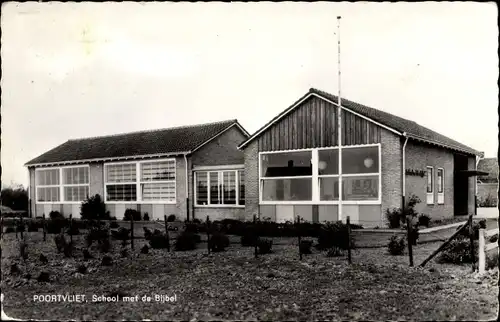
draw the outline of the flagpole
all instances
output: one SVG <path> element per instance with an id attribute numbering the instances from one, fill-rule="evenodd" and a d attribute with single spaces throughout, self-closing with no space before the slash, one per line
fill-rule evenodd
<path id="1" fill-rule="evenodd" d="M 342 129 L 341 119 L 342 121 L 341 114 L 341 74 L 340 53 L 341 55 L 340 48 L 340 22 L 341 16 L 337 16 L 337 27 L 338 49 L 338 157 L 339 179 L 338 183 L 339 187 L 339 196 L 338 215 L 338 219 L 342 222 L 342 194 L 343 190 L 342 177 L 342 134 L 341 127 Z"/>

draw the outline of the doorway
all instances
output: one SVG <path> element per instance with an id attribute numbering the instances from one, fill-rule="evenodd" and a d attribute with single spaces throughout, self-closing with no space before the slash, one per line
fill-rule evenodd
<path id="1" fill-rule="evenodd" d="M 454 215 L 459 216 L 468 215 L 469 189 L 469 179 L 467 174 L 459 172 L 461 171 L 468 170 L 468 159 L 466 155 L 455 154 L 454 157 Z"/>

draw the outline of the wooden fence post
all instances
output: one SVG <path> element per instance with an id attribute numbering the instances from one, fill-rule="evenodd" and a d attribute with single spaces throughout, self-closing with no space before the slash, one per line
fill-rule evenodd
<path id="1" fill-rule="evenodd" d="M 131 248 L 133 251 L 134 247 L 134 221 L 133 216 L 131 216 L 130 221 L 131 238 Z"/>
<path id="2" fill-rule="evenodd" d="M 43 236 L 43 241 L 46 241 L 46 225 L 45 214 L 43 214 L 42 216 L 42 220 Z"/>
<path id="3" fill-rule="evenodd" d="M 0 225 L 1 226 L 0 239 L 2 239 L 3 241 L 4 229 L 4 218 L 2 217 L 0 217 L 1 224 Z"/>
<path id="4" fill-rule="evenodd" d="M 299 252 L 299 256 L 300 260 L 302 260 L 302 256 L 301 241 L 300 221 L 300 216 L 297 216 L 297 232 L 298 240 Z"/>
<path id="5" fill-rule="evenodd" d="M 16 239 L 18 239 L 18 228 L 19 224 L 18 226 L 18 221 L 15 217 L 14 221 L 15 235 Z"/>
<path id="6" fill-rule="evenodd" d="M 473 216 L 471 213 L 469 216 L 468 222 L 469 220 L 469 230 L 470 246 L 470 250 L 472 265 L 472 272 L 476 271 L 475 270 L 475 257 L 474 250 L 475 252 L 474 245 L 474 237 Z"/>
<path id="7" fill-rule="evenodd" d="M 170 251 L 170 241 L 168 229 L 167 218 L 166 213 L 164 216 L 164 220 L 165 232 L 167 240 L 167 251 L 171 252 Z"/>
<path id="8" fill-rule="evenodd" d="M 485 263 L 486 259 L 485 252 L 485 229 L 481 228 L 479 230 L 479 245 L 478 254 L 479 252 L 478 259 L 478 270 L 480 274 L 484 273 L 485 271 Z"/>
<path id="9" fill-rule="evenodd" d="M 348 253 L 348 263 L 351 264 L 352 264 L 351 250 L 351 229 L 350 220 L 350 216 L 347 216 L 346 220 L 347 228 L 347 235 L 348 241 L 347 239 Z"/>
<path id="10" fill-rule="evenodd" d="M 256 222 L 256 216 L 254 213 L 253 218 L 253 222 L 254 244 L 254 254 L 255 258 L 258 258 L 258 245 L 257 247 L 258 241 L 257 227 Z"/>
<path id="11" fill-rule="evenodd" d="M 210 254 L 210 222 L 209 217 L 207 214 L 206 221 L 207 238 L 207 244 L 208 254 Z"/>
<path id="12" fill-rule="evenodd" d="M 69 219 L 69 227 L 70 241 L 72 244 L 73 240 L 73 233 L 72 229 L 73 223 L 72 214 L 70 214 Z"/>
<path id="13" fill-rule="evenodd" d="M 413 267 L 414 263 L 413 262 L 413 254 L 412 250 L 413 240 L 412 228 L 410 216 L 407 216 L 406 220 L 407 228 L 407 238 L 408 246 L 409 262 L 409 266 L 412 267 Z"/>
<path id="14" fill-rule="evenodd" d="M 24 239 L 23 233 L 24 227 L 25 229 L 24 224 L 22 214 L 20 216 L 20 231 L 21 239 Z"/>

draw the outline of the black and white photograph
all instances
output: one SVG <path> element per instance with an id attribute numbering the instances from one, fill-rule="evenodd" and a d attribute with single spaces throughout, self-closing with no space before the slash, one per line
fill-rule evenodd
<path id="1" fill-rule="evenodd" d="M 68 321 L 497 321 L 499 316 L 499 226 L 498 181 L 499 104 L 498 5 L 492 2 L 89 2 L 6 1 L 1 6 L 1 320 Z"/>

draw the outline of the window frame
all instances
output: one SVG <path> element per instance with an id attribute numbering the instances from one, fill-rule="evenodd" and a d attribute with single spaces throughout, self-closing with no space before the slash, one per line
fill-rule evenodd
<path id="1" fill-rule="evenodd" d="M 374 143 L 372 144 L 342 146 L 340 148 L 340 158 L 342 155 L 342 151 L 352 148 L 378 147 L 378 172 L 353 174 L 344 174 L 341 172 L 342 168 L 342 164 L 339 165 L 340 169 L 340 174 L 332 174 L 320 175 L 318 167 L 319 159 L 319 151 L 324 150 L 339 150 L 338 146 L 289 150 L 269 151 L 262 151 L 258 153 L 258 168 L 259 180 L 258 184 L 259 192 L 259 204 L 264 205 L 337 205 L 341 203 L 344 205 L 381 205 L 382 191 L 382 158 L 381 143 Z M 261 174 L 262 164 L 262 155 L 272 154 L 300 152 L 311 151 L 312 172 L 312 176 L 275 177 L 271 178 L 263 178 Z M 262 197 L 264 180 L 281 179 L 292 179 L 295 178 L 312 178 L 312 200 L 304 201 L 265 201 Z M 353 177 L 373 176 L 378 175 L 378 200 L 344 200 L 341 198 L 342 192 L 342 179 L 345 177 Z M 339 183 L 339 200 L 320 200 L 320 178 L 329 178 L 340 178 Z"/>
<path id="2" fill-rule="evenodd" d="M 426 204 L 429 205 L 434 205 L 435 203 L 434 196 L 435 188 L 434 190 L 435 183 L 434 174 L 435 176 L 434 167 L 432 166 L 426 166 Z M 429 193 L 429 170 L 431 170 L 430 176 L 431 180 L 431 190 Z"/>
<path id="3" fill-rule="evenodd" d="M 64 197 L 64 188 L 66 187 L 87 186 L 90 194 L 90 167 L 89 163 L 84 165 L 73 165 L 54 167 L 43 167 L 35 168 L 35 176 L 34 180 L 35 192 L 35 203 L 38 204 L 81 204 L 83 200 L 81 201 L 66 201 Z M 87 184 L 64 184 L 63 176 L 64 172 L 63 170 L 70 168 L 87 168 L 89 181 Z M 58 170 L 59 184 L 55 185 L 38 185 L 37 178 L 37 173 L 40 172 L 46 171 L 49 170 Z M 38 201 L 38 188 L 58 188 L 59 197 L 59 201 Z"/>
<path id="4" fill-rule="evenodd" d="M 240 204 L 240 172 L 245 172 L 245 169 L 242 167 L 237 167 L 233 168 L 202 168 L 193 170 L 193 190 L 194 204 L 193 202 L 195 208 L 245 208 L 245 204 Z M 233 172 L 235 176 L 235 189 L 236 193 L 235 200 L 236 204 L 210 204 L 210 192 L 211 188 L 210 183 L 210 173 L 217 173 L 217 178 L 219 190 L 219 198 L 223 203 L 224 197 L 223 195 L 224 191 L 223 189 L 224 185 L 224 172 Z M 207 181 L 207 205 L 198 204 L 198 200 L 197 181 L 199 173 L 205 173 Z"/>
<path id="5" fill-rule="evenodd" d="M 160 159 L 151 159 L 136 161 L 124 161 L 104 163 L 104 178 L 103 182 L 104 190 L 104 202 L 107 204 L 177 204 L 177 160 L 174 158 L 162 158 Z M 174 179 L 153 181 L 142 181 L 141 178 L 142 173 L 141 170 L 141 165 L 144 163 L 164 162 L 166 161 L 173 161 L 174 167 Z M 143 200 L 141 188 L 142 184 L 153 183 L 164 183 L 167 182 L 174 182 L 174 200 Z M 108 166 L 116 165 L 120 165 L 123 164 L 135 164 L 135 181 L 118 182 L 108 182 L 107 180 Z M 136 187 L 136 200 L 108 201 L 108 197 L 107 186 L 114 185 L 133 185 L 134 183 Z"/>
<path id="6" fill-rule="evenodd" d="M 441 185 L 442 191 L 439 191 L 439 187 L 438 185 L 437 194 L 437 203 L 440 205 L 444 204 L 444 200 L 445 182 L 445 172 L 444 168 L 437 168 L 436 176 L 439 181 L 439 174 L 441 171 Z"/>

